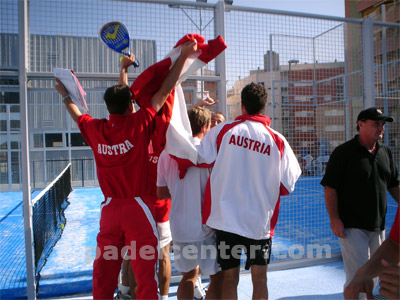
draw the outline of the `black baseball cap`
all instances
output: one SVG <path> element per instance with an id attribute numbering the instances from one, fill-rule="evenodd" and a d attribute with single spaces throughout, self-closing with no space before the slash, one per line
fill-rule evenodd
<path id="1" fill-rule="evenodd" d="M 385 115 L 383 113 L 381 110 L 376 108 L 377 107 L 371 107 L 360 112 L 357 118 L 357 121 L 361 121 L 370 120 L 380 121 L 393 122 L 393 117 Z"/>

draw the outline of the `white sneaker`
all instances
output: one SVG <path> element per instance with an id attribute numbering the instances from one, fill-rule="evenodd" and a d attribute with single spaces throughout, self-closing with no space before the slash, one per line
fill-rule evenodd
<path id="1" fill-rule="evenodd" d="M 199 275 L 197 278 L 195 285 L 194 292 L 194 298 L 198 300 L 203 299 L 204 296 L 205 298 L 205 292 L 202 286 L 201 276 Z"/>
<path id="2" fill-rule="evenodd" d="M 117 294 L 114 298 L 114 300 L 128 300 L 132 299 L 130 294 L 124 294 L 120 291 L 119 290 Z"/>

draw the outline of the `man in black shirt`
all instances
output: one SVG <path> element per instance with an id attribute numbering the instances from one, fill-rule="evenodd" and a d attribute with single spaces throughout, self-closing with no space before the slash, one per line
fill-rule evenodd
<path id="1" fill-rule="evenodd" d="M 345 288 L 350 282 L 358 268 L 362 266 L 382 243 L 385 237 L 385 219 L 387 202 L 386 195 L 388 190 L 395 200 L 399 203 L 400 187 L 399 189 L 400 178 L 391 153 L 388 147 L 378 141 L 383 138 L 385 127 L 385 122 L 393 122 L 393 118 L 385 115 L 378 109 L 373 107 L 360 112 L 357 119 L 357 129 L 360 133 L 351 140 L 337 147 L 330 156 L 325 175 L 320 184 L 324 186 L 326 204 L 331 224 L 331 230 L 340 240 L 346 278 Z"/>

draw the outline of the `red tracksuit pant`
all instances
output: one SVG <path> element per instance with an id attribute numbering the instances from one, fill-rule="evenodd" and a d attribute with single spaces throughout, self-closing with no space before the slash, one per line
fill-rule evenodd
<path id="1" fill-rule="evenodd" d="M 138 285 L 136 299 L 158 299 L 157 292 L 158 281 L 157 280 L 156 265 L 158 257 L 158 235 L 155 221 L 152 212 L 153 208 L 144 203 L 141 198 L 137 197 L 133 199 L 123 199 L 109 198 L 104 201 L 101 208 L 100 231 L 97 237 L 97 242 L 96 257 L 93 267 L 93 299 L 113 299 L 114 293 L 118 284 L 118 278 L 121 268 L 122 260 L 125 254 L 126 250 L 130 250 L 131 264 Z"/>

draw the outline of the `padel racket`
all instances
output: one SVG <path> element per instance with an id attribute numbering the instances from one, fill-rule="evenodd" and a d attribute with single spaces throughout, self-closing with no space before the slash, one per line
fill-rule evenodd
<path id="1" fill-rule="evenodd" d="M 125 25 L 119 22 L 109 22 L 102 27 L 99 32 L 100 37 L 104 44 L 113 50 L 119 53 L 130 56 L 130 51 L 129 47 L 130 43 L 130 39 L 128 30 Z M 140 66 L 136 59 L 133 64 L 135 68 Z"/>

